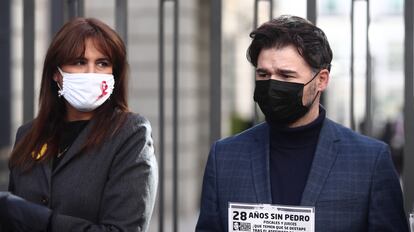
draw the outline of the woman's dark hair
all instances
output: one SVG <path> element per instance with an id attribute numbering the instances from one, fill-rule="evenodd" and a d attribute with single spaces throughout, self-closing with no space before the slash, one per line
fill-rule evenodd
<path id="1" fill-rule="evenodd" d="M 292 45 L 297 48 L 298 52 L 311 67 L 316 70 L 325 69 L 323 68 L 330 70 L 332 56 L 332 52 L 326 37 L 323 31 L 305 19 L 295 16 L 284 15 L 265 23 L 250 33 L 252 41 L 247 51 L 247 58 L 253 66 L 257 67 L 258 57 L 262 49 L 266 49 L 275 47 L 280 48 L 290 45 Z"/>
<path id="2" fill-rule="evenodd" d="M 116 32 L 104 23 L 96 19 L 90 18 L 75 18 L 64 25 L 54 37 L 48 49 L 44 62 L 39 99 L 39 111 L 37 116 L 33 121 L 31 128 L 26 134 L 16 145 L 11 155 L 9 166 L 12 167 L 18 166 L 25 170 L 29 170 L 36 163 L 32 156 L 32 152 L 36 153 L 41 150 L 43 144 L 47 143 L 47 148 L 46 152 L 39 161 L 46 161 L 57 154 L 58 149 L 59 137 L 64 123 L 66 111 L 65 103 L 64 99 L 58 97 L 58 87 L 53 78 L 59 73 L 57 68 L 65 64 L 69 64 L 84 56 L 86 40 L 92 40 L 96 48 L 110 60 L 112 64 L 115 83 L 113 92 L 111 96 L 106 102 L 96 109 L 93 118 L 93 124 L 90 133 L 81 150 L 82 151 L 88 150 L 100 144 L 106 139 L 116 133 L 125 120 L 128 111 L 127 96 L 127 84 L 128 66 L 125 46 L 122 40 Z"/>

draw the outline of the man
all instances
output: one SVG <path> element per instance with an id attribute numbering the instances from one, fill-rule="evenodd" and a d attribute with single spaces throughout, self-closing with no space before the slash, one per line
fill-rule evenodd
<path id="1" fill-rule="evenodd" d="M 327 87 L 329 81 L 332 52 L 324 32 L 306 20 L 295 16 L 283 16 L 265 23 L 250 34 L 252 40 L 246 56 L 256 69 L 256 83 L 254 98 L 265 116 L 266 121 L 237 135 L 218 141 L 212 145 L 205 171 L 202 192 L 201 208 L 196 231 L 228 231 L 230 203 L 269 204 L 288 206 L 308 206 L 314 209 L 314 229 L 319 232 L 394 231 L 403 232 L 408 231 L 408 225 L 404 210 L 401 190 L 387 145 L 378 141 L 358 134 L 328 119 L 324 108 L 319 105 L 320 95 Z"/>

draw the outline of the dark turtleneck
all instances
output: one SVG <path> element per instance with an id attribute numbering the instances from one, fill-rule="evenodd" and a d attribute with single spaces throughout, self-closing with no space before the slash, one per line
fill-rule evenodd
<path id="1" fill-rule="evenodd" d="M 303 126 L 292 128 L 271 126 L 270 135 L 270 172 L 272 204 L 295 205 L 300 205 L 302 196 L 308 177 L 314 156 L 318 140 L 319 135 L 326 113 L 324 109 L 320 107 L 318 117 L 311 123 Z"/>
<path id="2" fill-rule="evenodd" d="M 62 129 L 61 134 L 61 136 L 59 142 L 59 150 L 58 154 L 60 154 L 58 157 L 58 155 L 54 157 L 53 164 L 52 168 L 55 169 L 58 165 L 70 147 L 77 137 L 86 126 L 88 124 L 89 120 L 81 120 L 79 121 L 75 121 L 65 122 Z"/>

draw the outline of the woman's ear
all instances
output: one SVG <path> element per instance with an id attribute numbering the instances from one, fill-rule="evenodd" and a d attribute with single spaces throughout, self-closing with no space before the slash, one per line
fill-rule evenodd
<path id="1" fill-rule="evenodd" d="M 327 69 L 323 69 L 319 72 L 318 85 L 318 91 L 323 91 L 327 88 L 329 81 L 330 77 L 330 73 Z"/>
<path id="2" fill-rule="evenodd" d="M 58 71 L 55 71 L 54 75 L 53 73 L 53 80 L 56 82 L 61 83 L 62 81 L 62 76 Z"/>

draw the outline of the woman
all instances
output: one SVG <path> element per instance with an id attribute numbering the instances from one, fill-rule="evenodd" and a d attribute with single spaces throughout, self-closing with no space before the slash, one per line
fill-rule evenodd
<path id="1" fill-rule="evenodd" d="M 129 112 L 127 102 L 127 74 L 128 68 L 125 45 L 115 31 L 99 20 L 87 18 L 77 18 L 64 25 L 54 38 L 47 52 L 43 70 L 39 101 L 39 113 L 35 119 L 19 128 L 16 137 L 16 143 L 9 162 L 11 171 L 10 175 L 9 192 L 0 192 L 0 222 L 11 231 L 146 231 L 154 205 L 157 182 L 157 167 L 151 135 L 151 127 L 148 121 L 141 116 Z"/>

